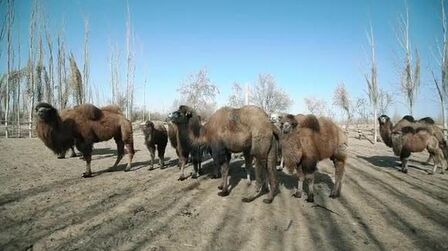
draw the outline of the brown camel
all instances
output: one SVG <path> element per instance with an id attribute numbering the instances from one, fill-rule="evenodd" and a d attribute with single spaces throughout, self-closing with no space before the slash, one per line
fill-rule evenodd
<path id="1" fill-rule="evenodd" d="M 199 135 L 201 124 L 200 116 L 195 115 L 194 117 L 186 121 L 177 120 L 177 119 L 173 117 L 173 114 L 169 114 L 168 118 L 172 124 L 169 128 L 169 136 L 171 144 L 176 150 L 177 155 L 178 155 L 181 172 L 178 180 L 183 180 L 187 178 L 185 175 L 184 170 L 187 163 L 191 154 L 191 160 L 193 164 L 194 171 L 191 178 L 197 178 L 201 173 L 202 151 L 201 146 L 197 144 L 194 144 L 189 134 L 191 133 L 197 135 Z"/>
<path id="2" fill-rule="evenodd" d="M 267 115 L 261 108 L 254 106 L 244 106 L 238 109 L 224 107 L 216 111 L 203 126 L 200 130 L 193 131 L 191 127 L 180 125 L 187 125 L 196 120 L 198 116 L 194 110 L 186 106 L 180 106 L 179 109 L 171 114 L 172 121 L 178 125 L 179 131 L 188 130 L 186 134 L 188 135 L 193 143 L 197 145 L 206 145 L 211 151 L 214 162 L 216 166 L 221 168 L 222 182 L 218 188 L 222 190 L 217 195 L 226 196 L 229 194 L 228 180 L 229 170 L 229 165 L 231 158 L 231 153 L 243 152 L 245 157 L 246 167 L 251 166 L 252 160 L 255 157 L 257 192 L 255 195 L 243 198 L 243 202 L 249 202 L 260 196 L 263 192 L 267 190 L 266 182 L 261 180 L 266 172 L 270 187 L 270 190 L 267 199 L 262 200 L 266 203 L 271 203 L 278 189 L 275 167 L 276 161 L 276 151 L 278 142 L 276 136 L 278 133 L 270 121 Z"/>
<path id="3" fill-rule="evenodd" d="M 296 170 L 298 177 L 298 187 L 293 196 L 300 198 L 302 194 L 302 189 L 305 178 L 308 180 L 309 191 L 307 201 L 314 202 L 314 174 L 317 169 L 317 163 L 322 160 L 329 158 L 333 161 L 335 168 L 335 184 L 331 192 L 330 197 L 334 198 L 340 196 L 347 155 L 347 138 L 344 132 L 335 124 L 330 120 L 322 117 L 317 119 L 314 115 L 300 115 L 296 116 L 289 114 L 284 117 L 281 122 L 282 134 L 281 140 L 282 150 L 285 165 L 290 172 Z"/>
<path id="4" fill-rule="evenodd" d="M 141 129 L 144 135 L 145 139 L 145 144 L 148 149 L 150 153 L 151 159 L 151 167 L 148 169 L 150 170 L 154 169 L 154 161 L 156 148 L 157 146 L 157 150 L 159 159 L 160 167 L 162 170 L 164 167 L 164 155 L 168 140 L 167 131 L 163 123 L 159 121 L 146 121 L 146 124 L 141 125 Z"/>
<path id="5" fill-rule="evenodd" d="M 434 166 L 431 174 L 435 173 L 439 164 L 442 168 L 442 174 L 446 165 L 446 161 L 442 150 L 439 145 L 439 141 L 429 128 L 424 125 L 423 127 L 405 126 L 400 126 L 407 123 L 403 121 L 400 121 L 401 125 L 396 127 L 394 126 L 389 117 L 385 115 L 381 115 L 378 119 L 380 128 L 380 134 L 385 144 L 393 149 L 395 155 L 400 157 L 402 167 L 401 171 L 407 174 L 407 164 L 409 157 L 412 152 L 421 152 L 427 149 L 430 155 L 430 157 L 434 159 Z"/>
<path id="6" fill-rule="evenodd" d="M 132 124 L 126 119 L 119 109 L 113 106 L 109 106 L 102 110 L 90 104 L 84 104 L 74 108 L 66 114 L 63 120 L 54 107 L 46 103 L 40 103 L 35 107 L 37 117 L 36 131 L 38 136 L 44 143 L 47 147 L 57 154 L 64 152 L 74 144 L 76 145 L 77 149 L 81 152 L 86 163 L 86 171 L 82 177 L 91 177 L 92 173 L 90 165 L 93 145 L 94 143 L 108 140 L 114 138 L 117 145 L 118 155 L 113 168 L 117 166 L 124 154 L 124 148 L 126 147 L 129 158 L 125 171 L 130 171 L 132 160 L 134 154 Z"/>
<path id="7" fill-rule="evenodd" d="M 392 131 L 400 131 L 402 128 L 410 126 L 416 130 L 419 128 L 424 128 L 434 136 L 438 140 L 439 146 L 443 152 L 445 160 L 448 160 L 448 145 L 445 139 L 445 136 L 442 129 L 436 125 L 434 120 L 430 117 L 426 117 L 419 120 L 415 120 L 411 115 L 406 115 L 399 121 L 394 125 Z M 430 164 L 429 163 L 432 158 L 431 154 L 426 162 L 426 163 Z M 381 117 L 384 118 L 386 117 Z"/>

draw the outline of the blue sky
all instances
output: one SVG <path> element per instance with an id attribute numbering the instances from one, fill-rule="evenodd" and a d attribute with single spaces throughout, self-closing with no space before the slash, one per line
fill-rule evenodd
<path id="1" fill-rule="evenodd" d="M 136 106 L 143 103 L 143 82 L 148 78 L 147 103 L 153 111 L 166 111 L 170 109 L 173 101 L 177 96 L 176 90 L 186 77 L 202 68 L 207 68 L 210 78 L 221 90 L 216 102 L 224 106 L 231 91 L 231 84 L 235 81 L 242 83 L 254 83 L 259 73 L 269 73 L 275 76 L 279 86 L 293 98 L 294 103 L 289 112 L 296 113 L 306 111 L 303 99 L 312 96 L 324 99 L 331 105 L 333 91 L 339 82 L 344 81 L 352 97 L 365 96 L 366 86 L 363 73 L 368 70 L 368 45 L 366 33 L 371 19 L 376 37 L 379 80 L 381 87 L 396 95 L 395 105 L 389 112 L 402 114 L 406 112 L 402 97 L 399 92 L 399 67 L 402 54 L 396 36 L 399 15 L 404 13 L 405 2 L 400 0 L 326 1 L 299 0 L 293 1 L 205 1 L 141 1 L 129 0 L 136 43 Z M 117 44 L 121 49 L 123 86 L 125 79 L 125 69 L 126 1 L 110 0 L 82 1 L 42 0 L 49 25 L 55 34 L 64 28 L 67 46 L 76 56 L 78 64 L 82 65 L 83 17 L 89 18 L 90 37 L 91 81 L 105 92 L 106 97 L 110 96 L 109 86 L 110 74 L 107 60 L 110 54 L 110 45 Z M 422 87 L 418 100 L 417 116 L 438 116 L 439 108 L 429 69 L 437 66 L 433 55 L 441 38 L 440 0 L 409 0 L 412 45 L 420 51 L 422 65 Z M 23 44 L 26 44 L 31 5 L 31 0 L 16 1 L 16 19 Z M 5 69 L 4 55 L 0 64 L 0 69 Z"/>

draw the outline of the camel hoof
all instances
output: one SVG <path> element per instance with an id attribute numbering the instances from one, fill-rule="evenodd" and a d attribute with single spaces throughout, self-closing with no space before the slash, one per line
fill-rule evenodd
<path id="1" fill-rule="evenodd" d="M 249 186 L 252 184 L 250 180 L 248 181 L 246 181 L 246 185 Z"/>
<path id="2" fill-rule="evenodd" d="M 248 203 L 253 201 L 255 199 L 253 198 L 244 198 L 243 197 L 242 202 Z"/>
<path id="3" fill-rule="evenodd" d="M 301 198 L 302 197 L 302 193 L 297 191 L 291 195 L 296 198 Z"/>
<path id="4" fill-rule="evenodd" d="M 312 203 L 314 202 L 314 195 L 309 195 L 306 200 L 307 202 Z"/>
<path id="5" fill-rule="evenodd" d="M 408 173 L 408 170 L 406 169 L 402 169 L 402 172 L 406 174 Z"/>
<path id="6" fill-rule="evenodd" d="M 148 167 L 148 171 L 150 171 L 154 170 L 154 167 L 150 167 L 149 169 Z"/>
<path id="7" fill-rule="evenodd" d="M 430 175 L 434 175 L 434 172 L 430 171 L 427 171 L 427 174 Z"/>
<path id="8" fill-rule="evenodd" d="M 193 173 L 192 176 L 193 179 L 197 179 L 199 176 L 199 174 L 197 173 Z"/>
<path id="9" fill-rule="evenodd" d="M 219 185 L 217 188 L 220 190 L 224 189 L 223 188 L 223 185 Z"/>
<path id="10" fill-rule="evenodd" d="M 335 191 L 333 191 L 331 192 L 329 197 L 332 198 L 336 198 L 340 196 L 340 194 Z"/>
<path id="11" fill-rule="evenodd" d="M 83 179 L 84 178 L 94 177 L 92 175 L 92 173 L 90 173 L 84 172 L 82 175 Z"/>
<path id="12" fill-rule="evenodd" d="M 70 158 L 78 157 L 79 156 L 75 154 L 71 154 L 73 155 L 70 155 Z"/>
<path id="13" fill-rule="evenodd" d="M 178 180 L 181 181 L 185 180 L 187 177 L 186 177 L 182 175 L 182 176 L 179 177 Z"/>
<path id="14" fill-rule="evenodd" d="M 229 194 L 229 192 L 227 191 L 222 191 L 218 192 L 218 195 L 222 197 L 228 196 Z"/>
<path id="15" fill-rule="evenodd" d="M 266 204 L 271 204 L 273 200 L 272 198 L 267 198 L 269 199 L 263 199 L 263 202 Z"/>

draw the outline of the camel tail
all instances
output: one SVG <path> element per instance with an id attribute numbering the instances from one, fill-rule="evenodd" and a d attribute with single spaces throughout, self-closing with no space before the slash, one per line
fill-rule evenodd
<path id="1" fill-rule="evenodd" d="M 128 146 L 128 153 L 133 154 L 135 153 L 134 148 L 133 136 L 133 132 L 132 125 L 130 121 L 126 119 L 124 119 L 123 124 L 122 122 L 121 129 L 122 139 L 124 143 Z"/>

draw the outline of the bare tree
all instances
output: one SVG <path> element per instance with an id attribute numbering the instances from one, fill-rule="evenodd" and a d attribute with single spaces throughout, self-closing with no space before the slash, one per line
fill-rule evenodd
<path id="1" fill-rule="evenodd" d="M 278 87 L 275 78 L 270 74 L 259 74 L 257 81 L 254 87 L 253 95 L 251 97 L 251 102 L 256 105 L 260 107 L 269 114 L 276 112 L 285 112 L 291 105 L 293 101 L 283 90 Z"/>
<path id="2" fill-rule="evenodd" d="M 133 41 L 133 31 L 131 21 L 131 16 L 130 12 L 129 3 L 127 5 L 127 30 L 126 34 L 127 60 L 127 75 L 126 98 L 127 103 L 126 108 L 127 119 L 131 119 L 133 103 L 134 86 L 135 68 L 134 60 Z"/>
<path id="3" fill-rule="evenodd" d="M 444 0 L 441 0 L 442 29 L 442 48 L 439 47 L 440 55 L 441 60 L 438 60 L 440 65 L 439 66 L 441 69 L 441 79 L 442 80 L 438 81 L 433 69 L 432 74 L 439 98 L 442 112 L 442 120 L 444 129 L 448 129 L 448 123 L 446 117 L 447 110 L 446 109 L 446 101 L 448 94 L 448 40 L 447 27 L 448 25 L 445 10 L 444 4 Z"/>
<path id="4" fill-rule="evenodd" d="M 83 86 L 81 74 L 78 67 L 77 66 L 75 59 L 72 53 L 70 53 L 69 60 L 71 73 L 70 76 L 70 80 L 71 86 L 73 90 L 74 98 L 77 105 L 84 103 L 85 99 L 85 95 L 84 86 Z"/>
<path id="5" fill-rule="evenodd" d="M 376 143 L 378 139 L 378 127 L 377 122 L 378 112 L 379 92 L 377 80 L 377 70 L 375 54 L 375 43 L 372 24 L 370 24 L 370 32 L 367 37 L 368 39 L 371 50 L 370 65 L 371 63 L 370 75 L 365 73 L 365 78 L 367 83 L 369 100 L 372 108 L 373 113 L 374 131 L 374 135 L 373 142 Z"/>
<path id="6" fill-rule="evenodd" d="M 34 41 L 37 22 L 38 8 L 39 10 L 38 1 L 34 0 L 31 13 L 29 33 L 29 44 L 28 67 L 28 75 L 27 79 L 28 85 L 27 89 L 28 103 L 28 125 L 29 137 L 31 138 L 32 136 L 34 103 L 35 101 L 35 75 L 34 71 L 35 65 L 35 60 L 34 56 L 35 52 L 35 46 L 34 48 L 35 39 Z"/>
<path id="7" fill-rule="evenodd" d="M 308 97 L 306 98 L 305 99 L 305 104 L 309 112 L 317 116 L 327 116 L 327 111 L 328 111 L 327 107 L 327 103 L 323 99 L 319 99 L 314 97 Z"/>
<path id="8" fill-rule="evenodd" d="M 46 25 L 45 26 L 45 33 L 49 56 L 48 61 L 48 73 L 49 79 L 48 84 L 49 88 L 47 90 L 47 101 L 52 104 L 54 100 L 54 87 L 55 89 L 54 81 L 55 83 L 54 76 L 54 65 L 53 60 L 54 62 L 53 53 L 53 48 L 52 39 L 50 34 Z"/>
<path id="9" fill-rule="evenodd" d="M 216 104 L 214 100 L 219 91 L 216 85 L 212 83 L 209 77 L 206 69 L 201 69 L 196 74 L 192 74 L 182 83 L 181 87 L 177 90 L 181 96 L 181 100 L 175 101 L 175 105 L 176 104 L 182 103 L 190 106 L 199 112 L 202 116 L 207 117 L 214 109 Z"/>
<path id="10" fill-rule="evenodd" d="M 238 82 L 234 82 L 232 86 L 232 93 L 228 100 L 228 105 L 235 108 L 238 108 L 245 105 L 245 100 L 244 91 L 242 87 Z"/>
<path id="11" fill-rule="evenodd" d="M 68 103 L 69 96 L 70 94 L 69 81 L 67 81 L 66 62 L 66 57 L 65 44 L 62 30 L 58 35 L 57 44 L 58 42 L 58 90 L 59 108 L 61 109 L 65 109 Z"/>
<path id="12" fill-rule="evenodd" d="M 382 114 L 387 114 L 389 109 L 393 102 L 393 96 L 386 91 L 382 89 L 379 90 L 378 106 L 379 114 L 384 115 Z"/>
<path id="13" fill-rule="evenodd" d="M 92 102 L 92 90 L 89 84 L 89 80 L 90 66 L 88 49 L 89 29 L 89 23 L 87 18 L 84 18 L 84 48 L 83 52 L 84 52 L 83 56 L 84 60 L 83 71 L 83 82 L 86 100 L 84 101 Z"/>
<path id="14" fill-rule="evenodd" d="M 412 50 L 409 35 L 409 10 L 406 2 L 406 13 L 405 17 L 401 16 L 400 21 L 400 25 L 399 42 L 404 51 L 404 65 L 403 69 L 401 73 L 401 90 L 405 97 L 409 110 L 410 114 L 413 115 L 414 107 L 420 85 L 420 61 L 417 49 L 415 52 L 415 63 L 414 67 L 412 66 L 413 62 L 413 59 L 411 54 Z"/>
<path id="15" fill-rule="evenodd" d="M 14 18 L 14 1 L 12 0 L 8 0 L 7 5 L 7 26 L 6 30 L 7 34 L 7 68 L 6 87 L 5 104 L 6 102 L 5 109 L 5 137 L 7 138 L 9 137 L 8 126 L 9 113 L 10 93 L 10 76 L 12 69 L 13 65 L 12 64 L 13 57 L 12 38 L 12 33 Z"/>
<path id="16" fill-rule="evenodd" d="M 110 59 L 109 57 L 111 79 L 110 81 L 111 85 L 112 97 L 112 103 L 118 105 L 119 101 L 120 93 L 120 80 L 119 61 L 120 57 L 119 53 L 118 46 L 114 45 L 110 47 Z M 122 108 L 126 108 L 121 106 L 120 106 Z"/>
<path id="17" fill-rule="evenodd" d="M 351 101 L 347 90 L 343 82 L 339 84 L 335 90 L 333 98 L 333 104 L 337 106 L 343 110 L 347 117 L 346 122 L 346 130 L 348 130 L 348 127 L 352 120 L 352 110 L 353 112 Z"/>

